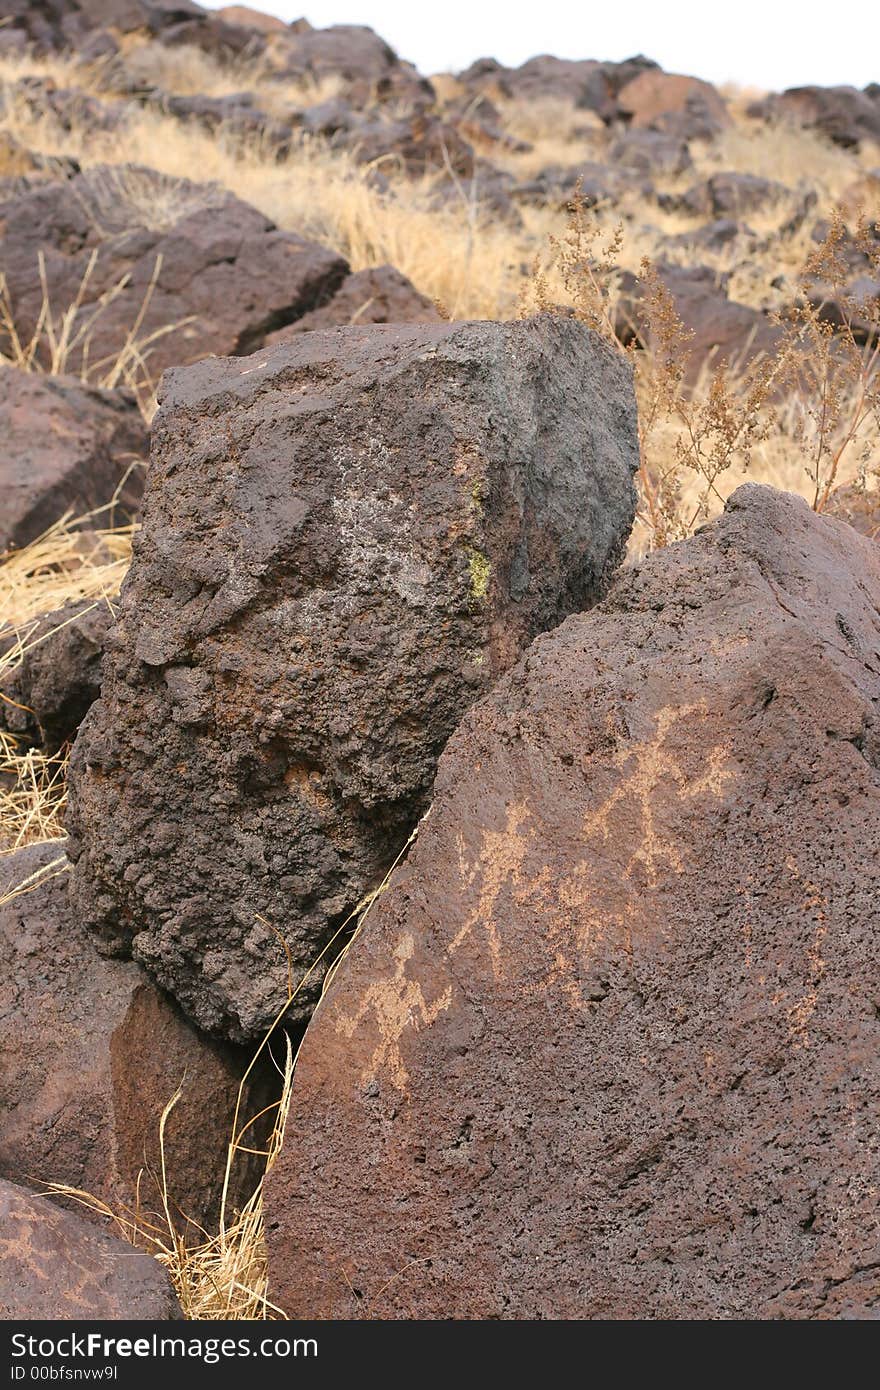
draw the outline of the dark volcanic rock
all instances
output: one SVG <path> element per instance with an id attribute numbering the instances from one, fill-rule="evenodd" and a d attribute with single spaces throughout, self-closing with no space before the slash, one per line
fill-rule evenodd
<path id="1" fill-rule="evenodd" d="M 818 130 L 833 142 L 845 147 L 858 147 L 863 141 L 880 142 L 880 99 L 868 90 L 863 91 L 847 86 L 828 87 L 806 86 L 787 90 L 780 95 L 771 96 L 752 108 L 752 114 L 772 117 L 777 119 L 781 116 L 809 128 Z"/>
<path id="2" fill-rule="evenodd" d="M 617 93 L 640 73 L 658 68 L 652 60 L 639 56 L 617 63 L 590 60 L 569 60 L 541 54 L 514 69 L 505 67 L 493 59 L 479 59 L 457 77 L 459 82 L 466 87 L 480 91 L 496 92 L 502 96 L 526 102 L 544 98 L 560 98 L 570 101 L 580 108 L 594 111 L 607 123 L 618 116 Z"/>
<path id="3" fill-rule="evenodd" d="M 758 310 L 727 298 L 725 277 L 705 266 L 683 267 L 660 263 L 657 268 L 660 278 L 670 293 L 677 313 L 692 336 L 688 344 L 689 358 L 687 377 L 692 383 L 705 365 L 716 366 L 723 361 L 735 368 L 745 365 L 758 355 L 772 355 L 784 331 Z M 622 276 L 616 323 L 618 335 L 625 344 L 635 340 L 643 346 L 653 346 L 640 320 L 641 283 L 627 271 Z"/>
<path id="4" fill-rule="evenodd" d="M 781 183 L 746 173 L 731 172 L 714 175 L 680 194 L 663 194 L 657 201 L 665 210 L 685 212 L 691 215 L 719 218 L 736 218 L 770 207 L 792 197 L 792 191 Z"/>
<path id="5" fill-rule="evenodd" d="M 296 1317 L 689 1319 L 876 1318 L 880 1297 L 877 1117 L 880 1095 L 877 904 L 880 899 L 880 548 L 786 494 L 752 486 L 737 491 L 720 521 L 621 575 L 604 604 L 536 640 L 517 666 L 466 718 L 441 759 L 430 820 L 337 973 L 300 1050 L 285 1147 L 269 1178 L 266 1209 L 273 1296 Z"/>
<path id="6" fill-rule="evenodd" d="M 51 753 L 73 738 L 86 712 L 100 693 L 102 659 L 107 635 L 113 623 L 112 609 L 106 601 L 85 599 L 44 615 L 21 633 L 19 644 L 0 637 L 0 654 L 17 644 L 21 647 L 17 665 L 0 675 L 0 728 L 22 735 Z"/>
<path id="7" fill-rule="evenodd" d="M 258 211 L 219 188 L 168 178 L 142 168 L 94 168 L 64 183 L 46 184 L 0 203 L 0 257 L 19 334 L 26 342 L 38 323 L 43 297 L 36 251 L 43 250 L 50 303 L 57 317 L 74 303 L 86 279 L 75 327 L 83 334 L 81 347 L 70 354 L 69 370 L 79 372 L 84 352 L 93 371 L 115 360 L 141 316 L 137 339 L 143 344 L 147 375 L 155 382 L 166 367 L 187 363 L 209 354 L 243 354 L 257 349 L 269 333 L 319 305 L 335 291 L 349 269 L 341 257 L 314 243 L 278 229 Z M 98 312 L 100 297 L 114 290 L 127 275 L 125 286 Z"/>
<path id="8" fill-rule="evenodd" d="M 451 171 L 460 178 L 471 179 L 475 166 L 473 149 L 450 123 L 429 112 L 418 111 L 409 116 L 391 120 L 381 118 L 365 121 L 355 126 L 344 140 L 336 140 L 351 149 L 357 162 L 365 164 L 378 164 L 385 170 L 397 169 L 411 177 L 420 177 L 432 172 Z"/>
<path id="9" fill-rule="evenodd" d="M 110 502 L 117 493 L 122 513 L 136 511 L 142 490 L 144 473 L 142 462 L 148 453 L 148 434 L 132 394 L 125 389 L 101 390 L 88 387 L 73 378 L 26 373 L 10 367 L 0 370 L 0 489 L 4 498 L 0 518 L 0 550 L 25 544 L 38 536 L 70 508 L 79 516 Z"/>
<path id="10" fill-rule="evenodd" d="M 108 28 L 124 34 L 142 30 L 154 36 L 182 23 L 209 25 L 217 19 L 191 0 L 4 0 L 4 16 L 9 22 L 9 32 L 22 35 L 25 43 L 40 51 L 84 47 L 93 33 Z"/>
<path id="11" fill-rule="evenodd" d="M 632 190 L 637 190 L 644 196 L 649 196 L 653 185 L 638 171 L 628 167 L 619 168 L 588 161 L 574 166 L 551 166 L 541 170 L 531 179 L 512 188 L 511 197 L 518 203 L 541 205 L 555 204 L 559 207 L 570 207 L 577 190 L 586 206 L 594 206 L 599 203 L 614 202 Z"/>
<path id="12" fill-rule="evenodd" d="M 267 337 L 266 347 L 288 341 L 304 332 L 354 324 L 417 323 L 438 323 L 444 320 L 434 304 L 417 290 L 410 280 L 390 265 L 360 271 L 349 276 L 331 300 L 321 308 L 306 315 L 295 323 Z"/>
<path id="13" fill-rule="evenodd" d="M 288 27 L 284 35 L 270 35 L 266 55 L 279 77 L 320 84 L 325 79 L 335 79 L 361 112 L 378 103 L 393 102 L 399 109 L 433 100 L 435 92 L 430 82 L 421 76 L 411 64 L 401 61 L 391 47 L 369 27 L 360 25 L 334 25 L 324 29 L 315 29 L 304 20 Z"/>
<path id="14" fill-rule="evenodd" d="M 250 1058 L 242 1051 L 204 1039 L 136 963 L 103 959 L 69 907 L 63 842 L 23 849 L 0 861 L 0 896 L 56 863 L 53 875 L 0 907 L 0 1176 L 26 1183 L 57 1181 L 86 1190 L 112 1204 L 133 1205 L 139 1171 L 146 1165 L 158 1172 L 158 1127 L 163 1108 L 182 1084 L 183 1096 L 167 1122 L 166 1149 L 171 1197 L 188 1217 L 201 1223 L 216 1221 L 239 1083 Z M 256 1175 L 240 1164 L 234 1173 L 230 1201 L 249 1195 Z M 256 1114 L 269 1099 L 260 1081 L 245 1101 L 245 1115 Z M 154 1209 L 159 1197 L 150 1178 L 144 1176 L 141 1193 L 146 1208 Z"/>
<path id="15" fill-rule="evenodd" d="M 633 129 L 623 133 L 613 141 L 608 151 L 608 158 L 611 165 L 634 170 L 646 177 L 675 177 L 685 172 L 692 164 L 687 144 L 676 136 L 649 129 Z"/>
<path id="16" fill-rule="evenodd" d="M 709 140 L 732 122 L 724 100 L 711 84 L 692 77 L 667 73 L 654 69 L 639 73 L 618 92 L 617 99 L 617 113 L 634 128 L 646 128 L 686 140 L 696 139 Z"/>
<path id="17" fill-rule="evenodd" d="M 292 123 L 275 120 L 253 104 L 252 95 L 244 93 L 221 97 L 195 96 L 170 96 L 158 92 L 153 100 L 160 109 L 184 121 L 196 124 L 213 133 L 222 127 L 224 138 L 236 140 L 260 140 L 264 149 L 271 149 L 279 156 L 289 151 L 293 128 Z"/>
<path id="18" fill-rule="evenodd" d="M 630 370 L 622 358 L 574 321 L 546 316 L 531 322 L 357 327 L 310 333 L 247 362 L 213 361 L 167 376 L 157 421 L 144 518 L 104 674 L 102 697 L 87 716 L 75 746 L 70 782 L 76 898 L 82 913 L 112 949 L 135 954 L 204 1026 L 231 1036 L 258 1035 L 285 1000 L 288 964 L 273 927 L 287 939 L 297 976 L 313 965 L 332 931 L 384 874 L 426 805 L 437 757 L 468 705 L 513 663 L 531 636 L 600 596 L 631 526 L 637 447 Z M 296 1009 L 310 1009 L 322 971 Z"/>
<path id="19" fill-rule="evenodd" d="M 0 1318 L 8 1321 L 61 1320 L 166 1320 L 182 1317 L 167 1274 L 153 1257 L 139 1252 L 118 1237 L 85 1222 L 81 1217 L 0 1179 L 0 1248 L 4 1252 L 0 1267 Z"/>
<path id="20" fill-rule="evenodd" d="M 662 244 L 664 248 L 673 249 L 684 248 L 692 254 L 716 254 L 741 242 L 743 250 L 755 250 L 760 244 L 759 239 L 751 228 L 741 222 L 727 218 L 720 218 L 710 222 L 693 228 L 682 233 L 664 238 Z"/>

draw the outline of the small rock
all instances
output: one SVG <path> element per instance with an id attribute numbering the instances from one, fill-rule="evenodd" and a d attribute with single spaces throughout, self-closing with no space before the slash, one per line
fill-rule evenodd
<path id="1" fill-rule="evenodd" d="M 4 503 L 0 526 L 0 551 L 31 542 L 69 510 L 79 517 L 118 498 L 117 520 L 121 523 L 137 510 L 143 487 L 144 461 L 148 452 L 148 433 L 132 393 L 125 389 L 103 390 L 89 387 L 70 377 L 46 376 L 6 367 L 0 370 L 0 484 Z"/>

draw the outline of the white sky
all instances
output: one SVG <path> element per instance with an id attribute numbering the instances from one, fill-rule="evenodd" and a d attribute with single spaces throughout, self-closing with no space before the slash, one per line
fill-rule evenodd
<path id="1" fill-rule="evenodd" d="M 666 69 L 696 75 L 718 83 L 729 81 L 771 89 L 808 83 L 865 85 L 880 80 L 880 2 L 868 0 L 606 0 L 595 3 L 579 0 L 528 0 L 528 4 L 493 0 L 317 0 L 256 0 L 255 7 L 289 20 L 304 14 L 316 28 L 336 23 L 367 23 L 424 73 L 464 69 L 476 57 L 491 56 L 508 65 L 516 65 L 540 52 L 573 58 L 621 59 L 642 51 Z M 201 0 L 211 8 L 219 8 L 224 0 Z"/>

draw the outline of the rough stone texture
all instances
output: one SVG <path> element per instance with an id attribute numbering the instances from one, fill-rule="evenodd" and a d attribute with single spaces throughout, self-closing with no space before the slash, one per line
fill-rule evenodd
<path id="1" fill-rule="evenodd" d="M 43 300 L 36 249 L 44 250 L 50 304 L 57 317 L 76 299 L 94 251 L 98 258 L 89 276 L 77 322 L 91 325 L 87 336 L 89 365 L 113 360 L 135 326 L 159 263 L 158 277 L 137 335 L 142 343 L 158 330 L 174 327 L 145 346 L 146 371 L 154 382 L 166 367 L 188 363 L 210 354 L 245 354 L 260 347 L 266 335 L 330 298 L 349 270 L 343 258 L 317 244 L 277 229 L 260 212 L 220 189 L 165 177 L 145 169 L 98 167 L 62 183 L 45 184 L 0 203 L 0 256 L 19 333 L 27 341 L 36 324 Z M 97 315 L 98 297 L 114 288 L 128 274 L 128 285 Z M 79 372 L 82 352 L 72 352 L 68 370 Z"/>
<path id="2" fill-rule="evenodd" d="M 69 377 L 54 377 L 22 372 L 8 366 L 0 371 L 0 488 L 4 502 L 0 516 L 0 551 L 34 540 L 70 508 L 78 516 L 109 503 L 118 492 L 120 519 L 137 509 L 143 486 L 143 463 L 148 453 L 148 434 L 132 394 L 126 390 L 101 390 L 88 387 Z"/>
<path id="3" fill-rule="evenodd" d="M 22 735 L 48 752 L 56 752 L 65 742 L 72 741 L 85 714 L 100 692 L 102 657 L 108 633 L 113 623 L 112 607 L 103 600 L 81 600 L 44 615 L 20 635 L 24 646 L 14 667 L 0 675 L 0 728 Z M 0 637 L 0 655 L 19 644 Z"/>
<path id="4" fill-rule="evenodd" d="M 418 110 L 404 118 L 393 120 L 381 118 L 360 122 L 340 143 L 350 148 L 357 163 L 375 165 L 380 171 L 399 172 L 415 178 L 450 169 L 458 178 L 472 179 L 475 171 L 474 150 L 452 125 L 429 112 Z"/>
<path id="5" fill-rule="evenodd" d="M 880 1100 L 877 903 L 880 899 L 880 548 L 786 494 L 751 485 L 736 492 L 718 523 L 621 574 L 604 604 L 536 640 L 514 670 L 465 719 L 441 760 L 432 810 L 409 860 L 360 932 L 311 1024 L 300 1054 L 285 1147 L 269 1181 L 266 1205 L 273 1296 L 297 1317 L 514 1318 L 876 1318 L 880 1302 L 877 1113 Z"/>
<path id="6" fill-rule="evenodd" d="M 0 1319 L 30 1322 L 36 1320 L 167 1320 L 182 1317 L 167 1274 L 151 1256 L 138 1252 L 120 1238 L 85 1222 L 81 1217 L 0 1178 Z"/>
<path id="7" fill-rule="evenodd" d="M 352 274 L 344 281 L 335 295 L 326 305 L 306 315 L 295 323 L 268 336 L 266 343 L 267 347 L 290 340 L 304 332 L 354 324 L 391 323 L 443 323 L 442 316 L 432 301 L 418 291 L 409 279 L 391 266 L 386 265 Z"/>
<path id="8" fill-rule="evenodd" d="M 159 1122 L 163 1108 L 183 1083 L 183 1096 L 167 1122 L 166 1149 L 171 1197 L 190 1218 L 203 1223 L 216 1219 L 239 1082 L 251 1057 L 247 1053 L 203 1039 L 136 963 L 103 959 L 69 908 L 63 843 L 24 849 L 0 861 L 0 897 L 60 860 L 50 877 L 0 907 L 0 1176 L 26 1183 L 56 1181 L 84 1189 L 113 1204 L 133 1203 L 138 1173 L 146 1163 L 157 1172 Z M 233 1175 L 232 1201 L 251 1193 L 254 1176 L 242 1163 Z M 261 1081 L 245 1101 L 245 1114 L 256 1113 L 268 1099 Z M 142 1195 L 146 1207 L 154 1209 L 158 1193 L 150 1177 L 143 1178 Z"/>
<path id="9" fill-rule="evenodd" d="M 218 17 L 225 22 L 267 33 L 281 32 L 285 34 L 288 30 L 286 23 L 281 19 L 244 5 L 222 6 L 218 11 Z"/>
<path id="10" fill-rule="evenodd" d="M 621 89 L 617 96 L 618 113 L 634 127 L 659 131 L 685 139 L 709 139 L 732 123 L 725 101 L 711 84 L 692 77 L 667 73 L 654 69 L 639 73 Z"/>
<path id="11" fill-rule="evenodd" d="M 675 177 L 685 172 L 692 163 L 686 142 L 678 137 L 654 130 L 637 128 L 625 132 L 613 141 L 608 151 L 608 155 L 612 168 L 634 170 L 646 177 Z"/>
<path id="12" fill-rule="evenodd" d="M 542 206 L 553 203 L 559 208 L 569 208 L 577 191 L 587 207 L 601 203 L 613 203 L 628 192 L 637 189 L 642 197 L 649 197 L 653 191 L 652 183 L 637 169 L 630 166 L 615 167 L 603 165 L 593 161 L 585 161 L 576 166 L 550 166 L 541 170 L 531 179 L 512 187 L 511 195 L 516 202 Z"/>
<path id="13" fill-rule="evenodd" d="M 289 122 L 277 121 L 255 106 L 250 92 L 231 96 L 213 97 L 197 95 L 181 96 L 170 96 L 162 92 L 156 92 L 151 102 L 160 110 L 187 122 L 192 122 L 213 133 L 221 129 L 226 140 L 260 141 L 264 149 L 272 148 L 278 156 L 289 152 L 293 129 Z"/>
<path id="14" fill-rule="evenodd" d="M 630 370 L 619 355 L 574 321 L 546 316 L 530 322 L 357 327 L 315 332 L 245 362 L 213 361 L 167 376 L 157 421 L 144 519 L 105 670 L 102 697 L 87 716 L 75 746 L 70 783 L 75 888 L 80 911 L 113 950 L 134 953 L 204 1026 L 230 1036 L 258 1035 L 285 1000 L 288 967 L 276 931 L 286 937 L 297 977 L 314 964 L 328 937 L 387 870 L 426 804 L 438 754 L 468 705 L 513 663 L 531 636 L 599 597 L 631 527 L 637 446 Z M 321 969 L 295 1007 L 304 1015 L 314 1002 Z"/>
<path id="15" fill-rule="evenodd" d="M 124 34 L 143 29 L 157 35 L 164 29 L 185 22 L 199 22 L 207 25 L 214 18 L 191 0 L 4 0 L 4 17 L 8 19 L 12 34 L 22 33 L 26 42 L 40 51 L 70 47 L 79 48 L 94 31 L 109 27 Z"/>

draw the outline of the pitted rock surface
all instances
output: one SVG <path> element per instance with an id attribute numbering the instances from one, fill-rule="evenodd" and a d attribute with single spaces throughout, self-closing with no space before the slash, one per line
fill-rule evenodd
<path id="1" fill-rule="evenodd" d="M 605 602 L 536 640 L 510 674 L 467 715 L 440 762 L 432 811 L 409 858 L 362 927 L 311 1023 L 300 1053 L 285 1146 L 267 1184 L 266 1215 L 273 1296 L 296 1317 L 670 1319 L 876 1318 L 880 1309 L 880 1229 L 878 1208 L 880 800 L 880 552 L 874 543 L 791 496 L 751 485 L 736 492 L 719 521 L 620 575 Z"/>
<path id="2" fill-rule="evenodd" d="M 354 327 L 310 333 L 244 362 L 215 360 L 168 375 L 157 419 L 143 524 L 105 665 L 102 695 L 80 729 L 69 777 L 76 908 L 111 949 L 135 955 L 204 1027 L 234 1037 L 259 1035 L 285 1001 L 288 979 L 287 947 L 298 980 L 363 895 L 379 883 L 427 804 L 438 755 L 466 709 L 516 658 L 533 636 L 601 596 L 632 524 L 637 447 L 631 375 L 622 357 L 573 320 L 544 317 L 531 322 Z M 320 967 L 295 1009 L 307 1014 L 321 980 Z"/>

